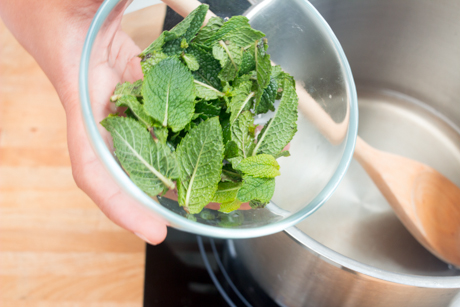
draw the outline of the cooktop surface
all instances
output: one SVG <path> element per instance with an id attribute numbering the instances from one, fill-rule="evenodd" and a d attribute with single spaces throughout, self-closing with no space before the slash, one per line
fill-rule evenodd
<path id="1" fill-rule="evenodd" d="M 165 242 L 157 246 L 147 245 L 144 293 L 144 307 L 168 306 L 172 307 L 179 306 L 189 307 L 200 306 L 224 306 L 265 307 L 278 306 L 253 282 L 251 277 L 245 270 L 241 268 L 232 250 L 232 241 L 220 240 L 197 236 L 170 228 Z"/>

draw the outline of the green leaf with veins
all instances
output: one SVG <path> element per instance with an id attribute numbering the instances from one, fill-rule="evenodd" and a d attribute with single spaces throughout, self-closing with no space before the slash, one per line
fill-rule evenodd
<path id="1" fill-rule="evenodd" d="M 172 55 L 179 54 L 186 46 L 193 39 L 200 29 L 204 21 L 209 6 L 203 3 L 194 10 L 178 24 L 174 28 L 169 31 L 177 36 L 176 39 L 166 42 L 163 46 L 163 50 L 165 54 Z"/>
<path id="2" fill-rule="evenodd" d="M 234 88 L 228 109 L 230 110 L 231 114 L 230 120 L 230 124 L 233 125 L 235 121 L 240 115 L 243 111 L 251 108 L 252 103 L 252 99 L 254 96 L 254 92 L 251 92 L 252 85 L 252 81 L 242 81 L 238 86 Z"/>
<path id="3" fill-rule="evenodd" d="M 199 65 L 199 69 L 192 72 L 193 77 L 198 81 L 199 81 L 213 87 L 220 91 L 222 90 L 221 80 L 218 77 L 221 67 L 219 61 L 214 58 L 211 52 L 209 52 L 198 46 L 192 43 L 189 48 L 185 50 L 186 54 L 193 55 L 196 59 Z"/>
<path id="4" fill-rule="evenodd" d="M 189 45 L 188 44 L 187 40 L 184 38 L 182 38 L 180 47 L 182 48 L 180 49 L 184 49 L 188 48 Z"/>
<path id="5" fill-rule="evenodd" d="M 160 142 L 164 144 L 167 142 L 168 134 L 168 130 L 166 127 L 158 126 L 154 126 L 153 129 L 154 133 L 156 137 Z"/>
<path id="6" fill-rule="evenodd" d="M 154 126 L 155 122 L 153 118 L 147 114 L 145 110 L 143 105 L 139 102 L 136 96 L 129 95 L 125 95 L 120 98 L 116 101 L 116 106 L 128 107 L 138 120 L 141 123 L 147 128 L 150 128 Z"/>
<path id="7" fill-rule="evenodd" d="M 165 43 L 173 40 L 177 38 L 178 37 L 176 33 L 172 33 L 168 31 L 163 31 L 158 38 L 147 47 L 143 52 L 139 54 L 139 57 L 145 62 L 146 58 L 155 53 L 161 52 L 163 47 Z"/>
<path id="8" fill-rule="evenodd" d="M 225 213 L 230 213 L 240 208 L 240 207 L 243 202 L 237 199 L 233 199 L 235 200 L 229 202 L 225 202 L 221 203 L 220 207 L 221 208 L 217 211 Z"/>
<path id="9" fill-rule="evenodd" d="M 101 123 L 112 135 L 115 152 L 117 158 L 134 183 L 150 196 L 154 196 L 160 193 L 166 189 L 173 189 L 175 186 L 172 180 L 178 178 L 178 171 L 176 159 L 169 147 L 164 144 L 155 142 L 145 127 L 137 121 L 130 118 L 112 116 L 104 119 Z"/>
<path id="10" fill-rule="evenodd" d="M 266 113 L 269 111 L 275 111 L 274 103 L 275 103 L 276 98 L 278 89 L 278 85 L 275 79 L 271 77 L 269 85 L 264 89 L 261 99 L 255 110 L 255 113 L 258 114 Z"/>
<path id="11" fill-rule="evenodd" d="M 253 156 L 248 157 L 241 161 L 235 169 L 240 171 L 247 175 L 260 178 L 273 178 L 280 175 L 280 171 L 279 170 L 280 166 L 276 160 L 272 155 L 264 154 Z"/>
<path id="12" fill-rule="evenodd" d="M 223 131 L 223 137 L 224 145 L 228 143 L 231 139 L 231 127 L 229 119 L 224 119 L 220 118 L 221 122 L 221 124 Z"/>
<path id="13" fill-rule="evenodd" d="M 297 109 L 298 103 L 298 98 L 294 87 L 289 80 L 284 80 L 284 91 L 280 103 L 273 116 L 265 126 L 258 136 L 257 143 L 252 154 L 255 155 L 264 153 L 275 156 L 279 154 L 283 149 L 292 139 L 297 130 L 297 126 L 296 122 L 298 117 L 298 113 Z"/>
<path id="14" fill-rule="evenodd" d="M 232 141 L 228 141 L 225 146 L 224 158 L 228 161 L 230 161 L 234 158 L 240 157 L 239 149 L 237 144 L 236 142 L 231 140 Z"/>
<path id="15" fill-rule="evenodd" d="M 256 42 L 256 46 L 254 55 L 256 66 L 257 80 L 258 88 L 255 101 L 255 108 L 257 109 L 265 89 L 270 83 L 271 71 L 272 68 L 269 54 L 265 53 L 266 49 L 266 46 L 263 39 L 261 44 Z"/>
<path id="16" fill-rule="evenodd" d="M 213 87 L 197 80 L 194 80 L 195 86 L 195 92 L 197 97 L 202 98 L 206 100 L 212 100 L 220 98 L 218 97 L 223 97 L 225 94 Z"/>
<path id="17" fill-rule="evenodd" d="M 256 65 L 254 57 L 255 48 L 253 44 L 250 48 L 243 50 L 242 62 L 240 66 L 239 74 L 240 76 L 245 75 L 249 73 L 254 70 L 255 70 L 256 66 Z"/>
<path id="18" fill-rule="evenodd" d="M 200 30 L 202 26 L 209 7 L 207 4 L 201 4 L 189 14 L 179 23 L 175 27 L 170 30 L 170 32 L 175 34 L 179 37 L 185 38 L 187 42 L 190 42 Z"/>
<path id="19" fill-rule="evenodd" d="M 212 199 L 217 189 L 221 176 L 223 155 L 224 149 L 222 141 L 222 130 L 217 117 L 214 117 L 205 121 L 196 127 L 190 130 L 177 147 L 176 154 L 179 163 L 180 171 L 180 177 L 177 182 L 178 192 L 178 200 L 180 205 L 185 207 L 191 213 L 199 213 Z"/>
<path id="20" fill-rule="evenodd" d="M 202 42 L 203 45 L 210 46 L 214 45 L 214 44 L 220 40 L 222 40 L 225 36 L 234 31 L 238 31 L 242 28 L 246 27 L 250 27 L 248 18 L 243 16 L 234 16 L 227 21 L 220 27 L 216 33 L 206 40 Z"/>
<path id="21" fill-rule="evenodd" d="M 213 197 L 212 202 L 220 203 L 229 202 L 230 202 L 236 199 L 236 196 L 240 187 L 242 186 L 242 182 L 219 182 L 218 187 Z"/>
<path id="22" fill-rule="evenodd" d="M 221 28 L 224 23 L 223 19 L 215 16 L 215 17 L 210 18 L 210 19 L 206 25 L 199 31 L 197 35 L 193 40 L 193 42 L 199 44 L 203 43 L 210 38 Z"/>
<path id="23" fill-rule="evenodd" d="M 182 54 L 182 57 L 184 61 L 187 66 L 191 71 L 195 71 L 199 69 L 199 64 L 197 60 L 193 55 L 189 54 Z"/>
<path id="24" fill-rule="evenodd" d="M 241 160 L 250 156 L 255 146 L 254 139 L 249 132 L 249 128 L 253 126 L 254 118 L 250 111 L 243 111 L 235 122 L 231 127 L 231 137 L 233 141 L 237 144 L 238 150 L 238 155 Z M 234 160 L 234 162 L 238 163 L 238 160 Z"/>
<path id="25" fill-rule="evenodd" d="M 242 61 L 242 48 L 235 45 L 226 45 L 223 41 L 219 41 L 217 45 L 213 46 L 212 52 L 215 59 L 219 60 L 222 68 L 218 76 L 222 81 L 227 82 L 231 81 L 238 76 L 239 65 L 241 65 Z"/>
<path id="26" fill-rule="evenodd" d="M 255 41 L 259 40 L 265 36 L 263 32 L 253 29 L 249 26 L 245 26 L 227 33 L 220 39 L 226 41 L 230 41 L 230 43 L 235 45 L 239 47 L 247 47 L 254 43 Z"/>
<path id="27" fill-rule="evenodd" d="M 162 124 L 163 127 L 170 127 L 174 133 L 181 130 L 191 121 L 194 111 L 194 85 L 193 78 L 189 70 L 175 57 L 171 57 L 162 61 L 153 67 L 151 71 L 146 75 L 142 89 L 142 93 L 144 97 L 144 106 L 147 113 Z"/>
<path id="28" fill-rule="evenodd" d="M 134 96 L 136 97 L 141 96 L 141 90 L 143 82 L 143 80 L 141 79 L 134 82 L 135 83 L 126 82 L 117 84 L 113 94 L 110 99 L 113 102 L 115 102 L 123 96 L 128 95 Z"/>
<path id="29" fill-rule="evenodd" d="M 223 182 L 229 181 L 234 182 L 240 182 L 242 181 L 242 177 L 238 171 L 236 171 L 232 168 L 230 164 L 226 164 L 228 165 L 224 165 L 222 169 L 221 180 Z"/>
<path id="30" fill-rule="evenodd" d="M 237 197 L 240 201 L 244 202 L 248 202 L 252 200 L 257 200 L 261 202 L 269 202 L 273 196 L 275 187 L 275 178 L 259 178 L 247 175 L 243 175 L 243 184 L 237 193 Z"/>
<path id="31" fill-rule="evenodd" d="M 282 93 L 284 88 L 285 80 L 288 80 L 291 85 L 295 87 L 295 81 L 293 77 L 287 73 L 283 71 L 281 67 L 278 65 L 272 67 L 271 79 L 272 77 L 277 83 L 279 89 L 277 94 L 276 99 L 280 99 L 282 97 Z"/>
<path id="32" fill-rule="evenodd" d="M 157 64 L 168 57 L 167 55 L 162 52 L 154 52 L 144 57 L 144 58 L 141 62 L 141 68 L 143 72 L 144 75 L 148 74 L 151 69 Z"/>
<path id="33" fill-rule="evenodd" d="M 221 111 L 221 107 L 212 103 L 213 102 L 199 101 L 195 106 L 195 110 L 196 114 L 198 114 L 201 119 L 206 120 L 209 118 L 219 116 L 219 115 Z"/>

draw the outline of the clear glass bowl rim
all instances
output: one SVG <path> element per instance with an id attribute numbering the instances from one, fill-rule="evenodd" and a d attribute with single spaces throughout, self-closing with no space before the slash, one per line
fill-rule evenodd
<path id="1" fill-rule="evenodd" d="M 79 86 L 80 104 L 85 127 L 90 143 L 99 159 L 118 184 L 134 199 L 160 216 L 171 226 L 182 230 L 200 235 L 209 236 L 217 238 L 234 239 L 250 238 L 268 235 L 282 231 L 296 224 L 313 213 L 326 202 L 336 189 L 344 176 L 352 159 L 355 146 L 358 128 L 358 113 L 357 94 L 350 66 L 338 40 L 326 21 L 308 1 L 303 0 L 308 8 L 313 12 L 312 16 L 324 27 L 335 48 L 344 71 L 347 89 L 350 96 L 349 103 L 350 112 L 347 136 L 347 142 L 340 162 L 334 174 L 320 193 L 306 206 L 297 212 L 281 220 L 271 224 L 250 228 L 223 228 L 207 225 L 192 221 L 173 212 L 158 203 L 146 194 L 133 183 L 117 162 L 103 140 L 98 129 L 98 123 L 95 122 L 91 106 L 89 91 L 88 76 L 91 53 L 97 34 L 111 12 L 121 0 L 105 0 L 101 5 L 95 15 L 89 28 L 85 41 L 80 62 L 79 77 Z"/>

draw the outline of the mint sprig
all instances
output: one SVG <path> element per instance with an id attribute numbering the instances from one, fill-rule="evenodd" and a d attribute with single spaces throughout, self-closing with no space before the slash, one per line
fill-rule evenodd
<path id="1" fill-rule="evenodd" d="M 139 55 L 144 78 L 133 83 L 127 82 L 117 85 L 111 99 L 117 106 L 126 108 L 124 114 L 111 115 L 100 123 L 112 134 L 116 157 L 125 171 L 138 186 L 149 195 L 154 196 L 177 186 L 179 203 L 188 213 L 189 218 L 198 213 L 210 202 L 221 203 L 219 215 L 230 216 L 242 203 L 249 202 L 253 209 L 263 208 L 273 196 L 275 188 L 275 178 L 282 172 L 276 158 L 289 156 L 288 152 L 283 150 L 293 137 L 297 129 L 297 98 L 294 79 L 278 66 L 272 66 L 267 50 L 268 43 L 264 33 L 251 28 L 248 18 L 241 16 L 235 16 L 226 21 L 218 17 L 211 18 L 207 25 L 202 27 L 209 6 L 201 5 L 170 31 L 165 31 Z M 258 135 L 254 121 L 255 115 L 274 111 L 273 115 Z M 274 102 L 281 98 L 277 109 Z"/>

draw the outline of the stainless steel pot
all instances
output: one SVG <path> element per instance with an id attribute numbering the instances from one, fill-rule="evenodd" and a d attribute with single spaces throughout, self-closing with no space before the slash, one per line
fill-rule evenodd
<path id="1" fill-rule="evenodd" d="M 360 136 L 374 147 L 421 161 L 435 168 L 460 186 L 460 84 L 460 0 L 429 1 L 425 0 L 318 0 L 311 1 L 334 30 L 346 53 L 357 85 L 360 108 Z M 460 289 L 460 271 L 450 267 L 433 256 L 417 243 L 397 219 L 380 193 L 357 163 L 353 162 L 338 190 L 326 204 L 314 214 L 295 227 L 275 235 L 247 240 L 230 241 L 237 258 L 266 292 L 282 306 L 405 306 L 448 306 Z"/>

